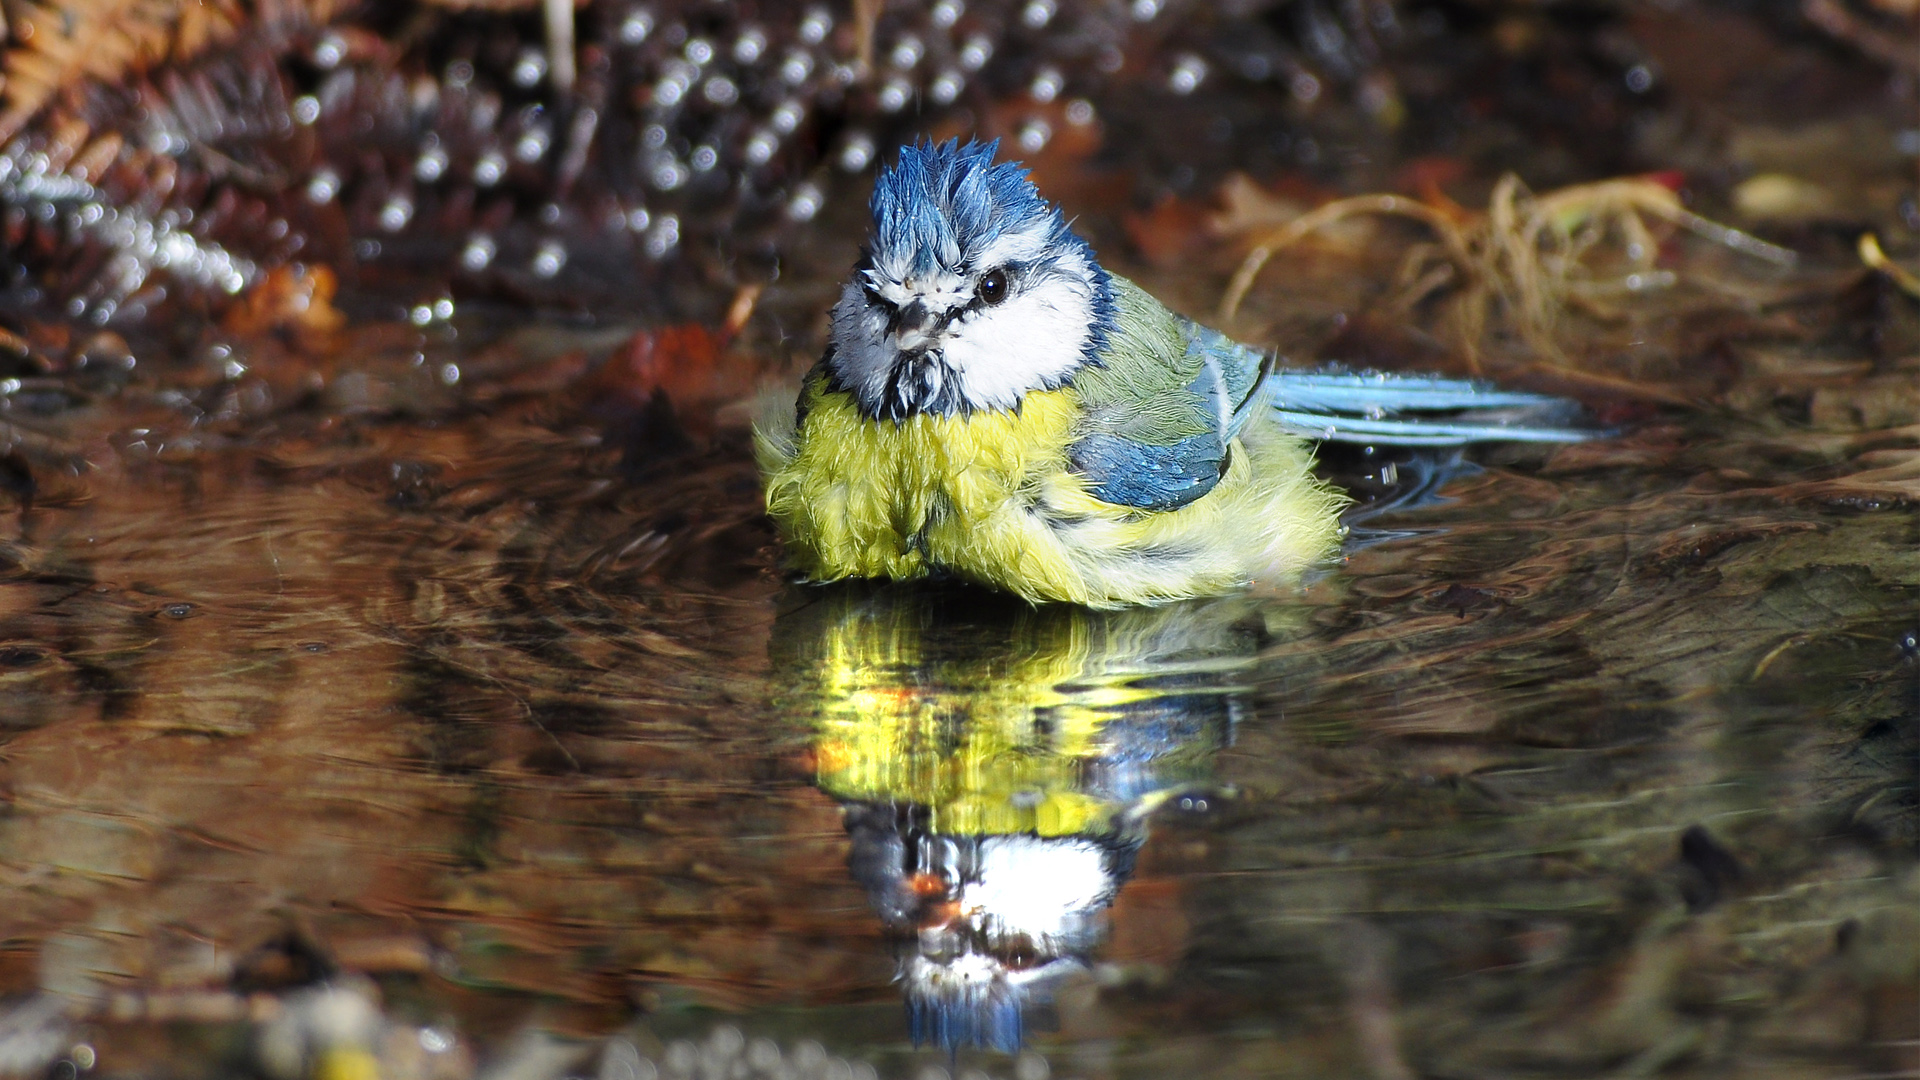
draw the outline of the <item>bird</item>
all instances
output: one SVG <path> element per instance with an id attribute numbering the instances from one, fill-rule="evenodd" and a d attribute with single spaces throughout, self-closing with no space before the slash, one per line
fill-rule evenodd
<path id="1" fill-rule="evenodd" d="M 793 409 L 772 408 L 756 423 L 755 444 L 768 514 L 783 538 L 789 564 L 805 580 L 959 578 L 1025 598 L 1102 609 L 1152 605 L 1289 582 L 1338 551 L 1347 496 L 1313 474 L 1315 441 L 1336 440 L 1384 445 L 1455 445 L 1478 440 L 1570 441 L 1591 435 L 1569 421 L 1571 402 L 1460 379 L 1345 370 L 1281 368 L 1276 350 L 1244 344 L 1168 309 L 1140 286 L 1103 268 L 1093 250 L 1017 162 L 997 162 L 998 141 L 909 144 L 877 178 L 870 199 L 872 233 L 829 315 L 828 345 L 804 379 Z"/>

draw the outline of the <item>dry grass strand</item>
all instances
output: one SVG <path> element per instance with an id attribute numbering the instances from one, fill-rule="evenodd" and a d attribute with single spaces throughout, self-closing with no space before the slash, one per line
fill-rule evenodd
<path id="1" fill-rule="evenodd" d="M 1336 200 L 1300 216 L 1260 238 L 1244 258 L 1224 294 L 1218 312 L 1221 322 L 1232 321 L 1262 269 L 1276 253 L 1339 221 L 1362 215 L 1396 216 L 1420 222 L 1434 233 L 1436 242 L 1414 246 L 1402 262 L 1395 308 L 1407 312 L 1442 289 L 1455 287 L 1443 317 L 1470 367 L 1479 369 L 1484 339 L 1496 316 L 1503 316 L 1516 334 L 1541 356 L 1561 366 L 1568 360 L 1558 344 L 1562 316 L 1570 306 L 1607 318 L 1606 297 L 1673 283 L 1675 276 L 1656 267 L 1659 240 L 1649 220 L 1683 230 L 1748 256 L 1787 267 L 1795 263 L 1794 253 L 1686 210 L 1673 190 L 1649 179 L 1625 178 L 1573 186 L 1540 196 L 1532 195 L 1514 174 L 1507 174 L 1497 183 L 1484 213 L 1465 217 L 1398 195 L 1369 195 Z M 1612 260 L 1614 273 L 1606 273 L 1596 265 L 1604 255 Z"/>

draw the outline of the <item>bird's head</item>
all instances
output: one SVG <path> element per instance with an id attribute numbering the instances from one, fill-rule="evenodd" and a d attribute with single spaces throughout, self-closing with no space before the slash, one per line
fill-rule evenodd
<path id="1" fill-rule="evenodd" d="M 827 366 L 835 385 L 853 394 L 867 416 L 898 421 L 918 413 L 949 414 L 1016 407 L 1027 392 L 1064 385 L 1078 367 L 1096 362 L 1115 324 L 1111 283 L 1086 244 L 1015 164 L 993 164 L 997 142 L 906 146 L 896 164 L 879 175 L 871 200 L 875 226 L 869 245 L 833 310 Z"/>

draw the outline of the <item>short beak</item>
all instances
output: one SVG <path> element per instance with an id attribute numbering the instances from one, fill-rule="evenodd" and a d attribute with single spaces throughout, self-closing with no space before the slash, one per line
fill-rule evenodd
<path id="1" fill-rule="evenodd" d="M 934 316 L 923 300 L 915 298 L 897 310 L 893 322 L 892 330 L 898 347 L 903 351 L 912 351 L 923 347 L 930 341 L 927 332 L 935 322 Z"/>

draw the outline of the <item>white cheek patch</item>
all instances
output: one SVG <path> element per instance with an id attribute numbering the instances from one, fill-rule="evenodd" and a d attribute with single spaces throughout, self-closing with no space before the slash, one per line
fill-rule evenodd
<path id="1" fill-rule="evenodd" d="M 963 913 L 976 924 L 996 935 L 1025 936 L 1038 945 L 1062 944 L 1086 935 L 1092 921 L 1113 895 L 1115 883 L 1107 871 L 1104 853 L 1099 846 L 1082 840 L 1049 840 L 1026 836 L 1006 836 L 982 842 L 977 881 L 966 883 L 958 898 Z"/>
<path id="2" fill-rule="evenodd" d="M 951 326 L 943 350 L 947 364 L 957 372 L 963 397 L 978 408 L 1012 408 L 1029 390 L 1058 385 L 1081 364 L 1094 313 L 1090 293 L 1063 279 L 1049 278 L 1019 292 L 999 306 L 981 309 Z"/>

